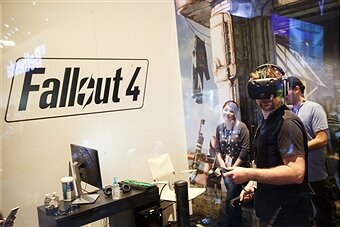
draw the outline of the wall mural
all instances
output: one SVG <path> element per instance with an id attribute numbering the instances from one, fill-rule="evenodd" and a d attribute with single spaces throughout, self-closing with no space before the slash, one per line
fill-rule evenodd
<path id="1" fill-rule="evenodd" d="M 224 205 L 221 180 L 221 176 L 215 176 L 211 170 L 215 161 L 214 157 L 210 149 L 212 136 L 215 135 L 216 126 L 222 122 L 221 113 L 222 106 L 225 101 L 237 99 L 236 83 L 233 79 L 235 70 L 233 57 L 230 48 L 230 44 L 226 45 L 223 39 L 224 34 L 217 34 L 225 27 L 219 26 L 220 20 L 218 20 L 214 33 L 209 25 L 211 8 L 206 2 L 202 1 L 200 4 L 186 5 L 182 2 L 176 2 L 177 12 L 176 17 L 182 84 L 187 146 L 189 168 L 197 171 L 191 174 L 189 178 L 192 184 L 200 187 L 207 186 L 207 193 L 195 199 L 193 204 L 194 206 L 195 214 L 218 219 L 223 212 Z M 189 12 L 194 13 L 199 16 L 195 19 L 188 16 Z M 226 9 L 231 5 L 221 5 L 222 8 Z M 231 38 L 228 42 L 232 42 L 232 35 L 229 30 L 229 37 Z M 227 3 L 229 1 L 224 1 L 223 4 Z M 219 17 L 223 14 L 217 14 Z"/>
<path id="2" fill-rule="evenodd" d="M 266 56 L 275 56 L 270 59 L 283 68 L 288 76 L 294 75 L 300 77 L 307 85 L 307 98 L 323 105 L 330 117 L 331 137 L 333 144 L 338 140 L 338 131 L 332 129 L 333 125 L 339 126 L 339 122 L 334 123 L 333 115 L 339 115 L 340 102 L 336 100 L 338 90 L 339 77 L 336 72 L 336 65 L 324 55 L 330 56 L 325 47 L 325 32 L 323 26 L 305 22 L 275 14 L 271 14 L 274 10 L 268 1 L 239 1 L 226 0 L 224 1 L 175 1 L 178 42 L 181 72 L 188 158 L 189 168 L 199 170 L 190 176 L 191 182 L 198 186 L 207 185 L 207 197 L 202 200 L 214 201 L 207 203 L 194 201 L 195 212 L 217 218 L 223 213 L 224 185 L 219 182 L 220 178 L 211 179 L 209 174 L 214 164 L 214 159 L 210 149 L 212 135 L 215 134 L 216 126 L 223 121 L 221 112 L 223 104 L 228 100 L 233 100 L 237 103 L 241 104 L 237 74 L 237 67 L 234 53 L 240 50 L 248 53 L 245 60 L 238 59 L 240 65 L 253 67 L 256 62 L 269 61 Z M 240 37 L 246 41 L 235 40 L 236 44 L 234 42 L 233 26 L 240 26 L 240 21 L 249 26 L 243 29 L 248 37 Z M 255 25 L 259 18 L 269 24 L 269 28 Z M 253 38 L 261 31 L 267 35 L 267 39 Z M 245 67 L 241 70 L 246 74 L 252 70 Z M 331 101 L 332 108 L 325 101 L 325 97 Z M 251 45 L 256 45 L 255 54 Z M 274 37 L 274 43 L 270 44 L 270 40 Z M 260 51 L 264 51 L 264 59 L 261 55 Z M 248 47 L 239 46 L 240 44 L 247 45 Z M 231 21 L 237 17 L 237 22 Z M 262 43 L 265 39 L 269 43 Z M 325 88 L 332 88 L 331 92 Z"/>

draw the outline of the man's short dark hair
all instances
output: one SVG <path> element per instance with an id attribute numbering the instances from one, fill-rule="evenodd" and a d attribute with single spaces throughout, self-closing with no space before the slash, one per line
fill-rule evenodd
<path id="1" fill-rule="evenodd" d="M 294 76 L 290 76 L 289 78 L 288 76 L 287 82 L 288 80 L 289 88 L 291 89 L 296 88 L 294 87 L 299 86 L 300 89 L 302 94 L 304 94 L 305 87 L 299 78 Z"/>

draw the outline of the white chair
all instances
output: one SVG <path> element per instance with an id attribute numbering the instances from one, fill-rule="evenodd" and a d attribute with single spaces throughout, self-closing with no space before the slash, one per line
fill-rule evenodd
<path id="1" fill-rule="evenodd" d="M 162 154 L 162 155 L 152 158 L 148 160 L 152 175 L 154 181 L 153 184 L 160 184 L 167 185 L 160 190 L 160 200 L 165 201 L 176 202 L 176 196 L 174 188 L 175 172 L 174 168 L 171 161 L 169 154 Z M 198 188 L 188 187 L 188 199 L 189 201 L 195 198 L 204 192 L 206 188 Z M 180 173 L 191 172 L 194 170 L 187 170 Z M 188 182 L 188 186 L 190 185 Z"/>

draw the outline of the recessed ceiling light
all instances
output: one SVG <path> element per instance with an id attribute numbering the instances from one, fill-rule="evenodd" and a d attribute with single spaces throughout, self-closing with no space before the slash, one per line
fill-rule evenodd
<path id="1" fill-rule="evenodd" d="M 15 46 L 15 42 L 10 40 L 0 40 L 0 45 L 3 46 Z"/>

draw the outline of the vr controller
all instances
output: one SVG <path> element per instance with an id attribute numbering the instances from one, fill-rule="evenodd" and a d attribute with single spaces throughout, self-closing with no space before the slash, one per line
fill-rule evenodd
<path id="1" fill-rule="evenodd" d="M 270 99 L 272 95 L 275 97 L 286 95 L 284 93 L 284 80 L 280 80 L 275 78 L 265 78 L 263 79 L 259 79 L 253 80 L 255 79 L 250 79 L 248 82 L 248 94 L 251 99 Z"/>
<path id="2" fill-rule="evenodd" d="M 233 169 L 226 169 L 222 167 L 220 167 L 220 170 L 221 174 L 227 173 L 228 172 L 232 170 Z"/>
<path id="3" fill-rule="evenodd" d="M 231 171 L 231 169 L 226 169 L 222 167 L 217 167 L 213 168 L 213 169 L 209 171 L 209 175 L 216 176 L 214 177 L 219 177 L 223 175 L 225 173 Z"/>

